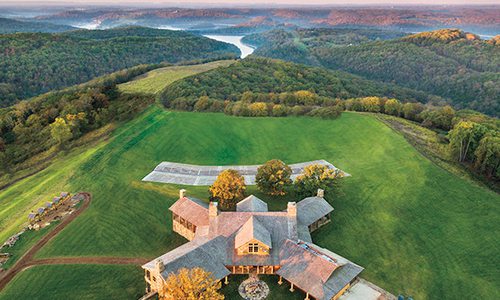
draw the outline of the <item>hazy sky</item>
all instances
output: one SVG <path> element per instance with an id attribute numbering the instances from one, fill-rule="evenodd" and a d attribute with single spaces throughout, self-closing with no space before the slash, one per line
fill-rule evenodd
<path id="1" fill-rule="evenodd" d="M 295 5 L 316 5 L 314 4 L 326 5 L 330 4 L 335 5 L 360 5 L 367 4 L 371 5 L 376 4 L 401 5 L 410 4 L 423 4 L 442 5 L 453 4 L 464 5 L 487 4 L 500 4 L 500 0 L 306 0 L 276 0 L 272 1 L 254 0 L 242 0 L 236 1 L 232 0 L 194 0 L 182 1 L 160 0 L 146 0 L 142 1 L 134 0 L 105 0 L 101 1 L 97 0 L 51 0 L 47 1 L 35 0 L 28 1 L 12 0 L 1 0 L 0 3 L 7 4 L 34 4 L 38 5 L 49 4 L 61 4 L 70 6 L 72 4 L 97 4 L 104 5 L 108 4 L 121 5 L 168 5 L 172 6 L 176 5 L 203 4 L 224 4 L 224 6 L 232 5 L 246 5 L 259 4 L 278 5 L 282 4 Z"/>

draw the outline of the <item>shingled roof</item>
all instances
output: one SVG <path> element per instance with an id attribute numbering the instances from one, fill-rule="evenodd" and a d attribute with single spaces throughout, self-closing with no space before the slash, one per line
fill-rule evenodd
<path id="1" fill-rule="evenodd" d="M 241 228 L 235 237 L 235 248 L 239 248 L 250 241 L 257 240 L 272 249 L 272 243 L 271 236 L 269 232 L 256 218 L 257 217 L 251 216 L 248 220 Z"/>
<path id="2" fill-rule="evenodd" d="M 209 224 L 208 210 L 208 204 L 198 199 L 194 198 L 183 197 L 178 200 L 171 206 L 170 206 L 169 210 L 187 220 L 191 223 L 198 227 L 205 226 Z"/>
<path id="3" fill-rule="evenodd" d="M 332 206 L 323 198 L 317 197 L 309 197 L 302 200 L 297 203 L 297 213 L 298 221 L 302 224 L 308 226 L 312 224 L 321 218 L 334 210 Z"/>
<path id="4" fill-rule="evenodd" d="M 285 244 L 281 249 L 280 254 L 282 259 L 281 263 L 281 267 L 276 273 L 294 284 L 301 289 L 308 292 L 313 297 L 320 300 L 326 299 L 330 299 L 357 276 L 362 270 L 364 269 L 331 252 L 310 243 L 287 240 Z"/>
<path id="5" fill-rule="evenodd" d="M 280 254 L 282 267 L 275 273 L 289 281 L 294 283 L 298 287 L 309 292 L 312 296 L 319 299 L 323 299 L 325 295 L 323 286 L 328 280 L 338 266 L 335 261 L 327 257 L 314 252 L 307 249 L 307 244 L 303 243 L 300 244 L 288 239 L 281 249 Z"/>
<path id="6" fill-rule="evenodd" d="M 157 260 L 160 260 L 164 265 L 164 269 L 162 272 L 162 277 L 167 278 L 170 273 L 176 273 L 182 268 L 187 268 L 189 269 L 197 267 L 202 268 L 212 274 L 216 280 L 219 280 L 230 274 L 230 273 L 225 266 L 226 258 L 226 239 L 222 237 L 218 237 L 213 239 L 201 238 L 187 243 L 173 250 L 158 258 L 147 263 L 142 267 L 153 269 Z"/>
<path id="7" fill-rule="evenodd" d="M 237 203 L 237 208 L 235 209 L 239 212 L 267 212 L 268 210 L 268 206 L 265 202 L 258 198 L 253 195 L 251 195 Z"/>
<path id="8" fill-rule="evenodd" d="M 268 211 L 266 203 L 254 196 L 248 197 L 238 203 L 236 212 L 230 211 L 213 213 L 210 218 L 207 203 L 197 199 L 185 197 L 181 192 L 181 198 L 170 207 L 171 211 L 197 226 L 194 239 L 158 258 L 165 265 L 161 275 L 166 278 L 171 273 L 176 273 L 181 268 L 189 268 L 200 267 L 212 273 L 216 279 L 221 279 L 230 274 L 226 266 L 280 266 L 276 273 L 319 300 L 327 300 L 338 294 L 344 287 L 359 275 L 363 268 L 334 253 L 312 243 L 308 226 L 333 211 L 333 207 L 322 197 L 312 197 L 306 198 L 296 204 L 292 202 L 286 211 Z M 267 255 L 242 254 L 234 250 L 255 239 L 271 249 Z M 142 266 L 146 269 L 154 269 L 156 259 Z"/>

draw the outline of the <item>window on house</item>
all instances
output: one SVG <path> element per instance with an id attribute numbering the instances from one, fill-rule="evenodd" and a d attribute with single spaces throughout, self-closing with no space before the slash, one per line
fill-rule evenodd
<path id="1" fill-rule="evenodd" d="M 255 253 L 259 252 L 259 248 L 257 243 L 251 243 L 249 244 L 249 248 L 248 252 L 251 253 Z"/>

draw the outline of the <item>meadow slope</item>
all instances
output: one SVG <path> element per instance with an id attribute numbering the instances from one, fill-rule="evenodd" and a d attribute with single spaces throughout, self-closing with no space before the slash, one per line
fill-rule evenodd
<path id="1" fill-rule="evenodd" d="M 192 75 L 210 70 L 219 67 L 225 67 L 235 62 L 235 60 L 223 60 L 219 61 L 215 61 L 203 64 L 193 65 L 172 66 L 153 70 L 131 81 L 119 85 L 119 91 L 126 93 L 134 93 L 157 94 L 170 84 L 178 80 Z"/>
<path id="2" fill-rule="evenodd" d="M 141 182 L 142 178 L 163 160 L 200 164 L 259 164 L 275 157 L 290 163 L 319 159 L 325 159 L 353 175 L 346 179 L 341 193 L 330 199 L 335 209 L 332 223 L 312 235 L 315 242 L 336 252 L 365 267 L 363 277 L 396 294 L 403 293 L 418 299 L 494 299 L 500 297 L 499 269 L 491 266 L 498 265 L 500 197 L 491 191 L 459 178 L 436 166 L 421 155 L 399 135 L 372 116 L 346 112 L 338 120 L 325 120 L 306 117 L 271 118 L 238 118 L 221 114 L 170 112 L 154 107 L 117 130 L 110 140 L 90 149 L 77 151 L 44 171 L 17 183 L 0 193 L 0 203 L 26 202 L 40 194 L 50 195 L 63 189 L 71 191 L 85 190 L 93 193 L 93 201 L 88 210 L 67 227 L 39 253 L 39 257 L 78 256 L 114 256 L 154 258 L 186 241 L 171 231 L 171 218 L 167 208 L 177 199 L 179 186 Z M 0 299 L 12 299 L 13 295 L 24 298 L 33 298 L 39 290 L 50 289 L 54 298 L 64 298 L 69 288 L 73 289 L 73 296 L 87 298 L 102 289 L 107 298 L 124 297 L 123 287 L 136 288 L 125 293 L 129 299 L 141 293 L 143 279 L 140 272 L 121 267 L 101 266 L 95 276 L 111 284 L 82 285 L 87 279 L 87 273 L 70 265 L 32 268 L 18 276 L 0 295 Z M 207 198 L 207 187 L 187 187 L 189 194 Z M 286 200 L 269 200 L 271 209 L 284 209 Z M 283 289 L 274 299 L 290 299 L 290 293 Z M 130 275 L 137 279 L 137 285 L 128 285 Z M 115 283 L 115 277 L 124 273 L 123 282 Z"/>

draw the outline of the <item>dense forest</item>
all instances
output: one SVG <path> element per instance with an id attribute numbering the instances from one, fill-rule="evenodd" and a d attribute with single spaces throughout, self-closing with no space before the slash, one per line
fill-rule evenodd
<path id="1" fill-rule="evenodd" d="M 90 31 L 84 30 L 56 34 L 38 33 L 19 33 L 0 36 L 0 106 L 6 106 L 12 103 L 17 99 L 22 99 L 56 89 L 88 81 L 95 77 L 141 64 L 168 62 L 174 63 L 182 61 L 197 59 L 213 59 L 225 57 L 234 57 L 239 53 L 238 49 L 234 46 L 184 32 L 161 30 L 137 27 Z"/>
<path id="2" fill-rule="evenodd" d="M 54 24 L 45 22 L 27 21 L 16 20 L 7 18 L 0 18 L 0 34 L 14 33 L 23 32 L 41 32 L 50 33 L 63 32 L 72 30 L 76 30 L 77 28 L 71 26 L 65 25 Z"/>
<path id="3" fill-rule="evenodd" d="M 286 59 L 307 64 L 324 66 L 330 69 L 346 71 L 366 78 L 383 82 L 388 82 L 440 96 L 448 100 L 457 108 L 471 108 L 495 116 L 500 116 L 500 48 L 496 39 L 485 41 L 474 35 L 457 30 L 441 30 L 422 33 L 391 40 L 370 41 L 352 38 L 347 39 L 339 33 L 313 29 L 296 32 L 272 32 L 249 37 L 245 41 L 261 45 L 254 54 L 268 57 Z"/>
<path id="4" fill-rule="evenodd" d="M 260 47 L 280 43 L 295 42 L 299 45 L 302 44 L 309 47 L 314 46 L 322 46 L 327 45 L 332 46 L 339 45 L 353 45 L 371 41 L 394 39 L 404 37 L 405 33 L 398 31 L 358 28 L 303 28 L 295 30 L 276 29 L 266 32 L 248 35 L 243 38 L 243 42 Z"/>
<path id="5" fill-rule="evenodd" d="M 220 68 L 180 80 L 172 84 L 164 90 L 160 96 L 161 101 L 168 107 L 172 101 L 191 102 L 196 101 L 201 96 L 207 96 L 211 98 L 220 100 L 239 101 L 245 92 L 250 92 L 265 102 L 284 93 L 292 93 L 298 91 L 309 91 L 321 97 L 338 98 L 345 99 L 354 97 L 373 96 L 381 96 L 394 97 L 408 101 L 415 101 L 426 102 L 431 100 L 438 101 L 440 98 L 406 88 L 402 88 L 392 84 L 378 83 L 339 71 L 332 71 L 321 68 L 311 67 L 299 64 L 270 59 L 249 57 L 225 68 Z"/>
<path id="6" fill-rule="evenodd" d="M 243 38 L 243 42 L 258 47 L 255 54 L 268 57 L 287 60 L 299 63 L 321 66 L 321 64 L 315 56 L 310 53 L 310 50 L 320 46 L 325 47 L 350 46 L 372 41 L 393 39 L 405 36 L 403 32 L 373 29 L 335 28 L 315 28 L 313 29 L 283 30 L 278 29 L 258 34 L 254 34 L 248 35 Z"/>

